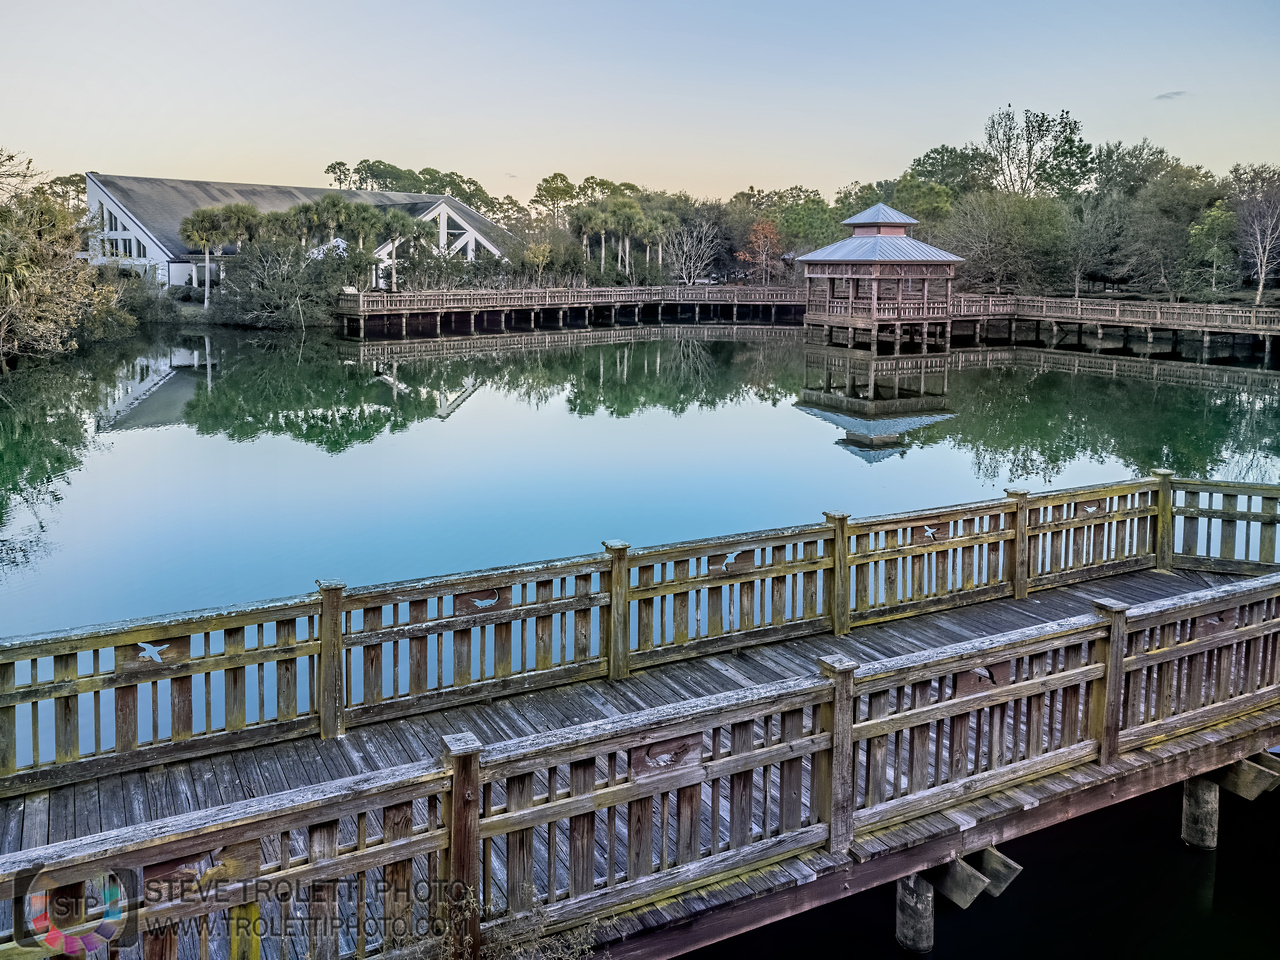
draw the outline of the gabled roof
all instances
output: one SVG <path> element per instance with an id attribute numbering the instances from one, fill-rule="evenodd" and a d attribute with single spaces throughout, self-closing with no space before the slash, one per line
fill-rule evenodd
<path id="1" fill-rule="evenodd" d="M 511 245 L 512 237 L 506 230 L 454 197 L 399 192 L 346 190 L 318 187 L 304 187 L 121 176 L 89 172 L 89 176 L 133 216 L 139 220 L 166 249 L 171 256 L 181 257 L 194 251 L 181 241 L 179 233 L 182 220 L 197 208 L 240 202 L 251 204 L 263 213 L 286 210 L 299 203 L 314 203 L 326 194 L 337 193 L 349 201 L 402 209 L 416 219 L 444 200 L 478 233 L 500 250 Z"/>
<path id="2" fill-rule="evenodd" d="M 919 221 L 890 207 L 882 202 L 880 202 L 842 222 L 847 225 L 902 224 L 918 224 Z"/>
<path id="3" fill-rule="evenodd" d="M 800 262 L 934 262 L 957 263 L 963 262 L 963 258 L 909 237 L 897 236 L 873 235 L 847 238 L 797 258 Z"/>

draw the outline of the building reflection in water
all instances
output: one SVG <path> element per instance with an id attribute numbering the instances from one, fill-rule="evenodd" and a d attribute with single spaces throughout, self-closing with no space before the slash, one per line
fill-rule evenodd
<path id="1" fill-rule="evenodd" d="M 948 358 L 945 353 L 877 357 L 866 352 L 831 346 L 805 345 L 805 380 L 797 408 L 844 431 L 844 437 L 834 441 L 868 463 L 882 461 L 907 448 L 906 434 L 912 430 L 953 417 L 947 405 Z"/>

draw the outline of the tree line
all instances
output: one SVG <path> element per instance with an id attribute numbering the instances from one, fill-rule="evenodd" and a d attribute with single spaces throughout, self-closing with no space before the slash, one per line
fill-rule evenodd
<path id="1" fill-rule="evenodd" d="M 1068 293 L 1122 292 L 1189 300 L 1220 300 L 1248 292 L 1259 303 L 1280 266 L 1280 165 L 1236 164 L 1223 177 L 1183 161 L 1145 139 L 1135 144 L 1085 142 L 1081 122 L 1067 112 L 1015 111 L 1011 105 L 990 115 L 979 138 L 960 147 L 942 144 L 925 152 L 897 177 L 845 186 L 829 202 L 820 191 L 799 185 L 777 190 L 745 189 L 724 200 L 700 198 L 590 176 L 576 184 L 559 171 L 540 180 L 527 206 L 507 196 L 498 201 L 473 179 L 428 168 L 415 172 L 383 161 L 335 162 L 325 169 L 337 186 L 450 193 L 506 227 L 521 240 L 511 278 L 555 285 L 681 282 L 712 278 L 761 283 L 793 281 L 795 258 L 848 235 L 841 221 L 881 200 L 921 221 L 914 236 L 966 257 L 958 275 L 962 289 Z"/>

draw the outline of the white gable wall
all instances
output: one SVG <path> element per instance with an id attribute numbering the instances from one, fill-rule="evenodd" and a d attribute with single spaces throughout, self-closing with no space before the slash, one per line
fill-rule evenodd
<path id="1" fill-rule="evenodd" d="M 502 253 L 479 233 L 444 200 L 422 214 L 418 219 L 425 222 L 436 220 L 438 224 L 438 237 L 435 246 L 437 250 L 446 250 L 451 255 L 464 251 L 467 261 L 475 260 L 478 245 L 500 257 Z M 389 239 L 374 250 L 374 254 L 383 264 L 390 263 L 392 243 Z M 451 231 L 458 235 L 451 240 L 449 235 Z"/>
<path id="2" fill-rule="evenodd" d="M 129 211 L 113 197 L 91 176 L 86 176 L 86 201 L 92 215 L 101 216 L 103 229 L 100 240 L 93 243 L 98 249 L 89 249 L 89 260 L 95 264 L 114 262 L 142 273 L 151 270 L 161 285 L 182 284 L 191 273 L 191 264 L 183 262 L 170 262 L 171 253 L 163 247 Z"/>

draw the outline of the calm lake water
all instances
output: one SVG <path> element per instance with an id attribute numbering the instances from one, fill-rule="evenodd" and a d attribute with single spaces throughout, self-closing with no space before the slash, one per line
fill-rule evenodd
<path id="1" fill-rule="evenodd" d="M 4 491 L 0 551 L 0 634 L 12 635 L 306 592 L 319 577 L 357 585 L 598 551 L 601 539 L 619 538 L 640 545 L 815 521 L 828 509 L 861 516 L 1000 496 L 1007 485 L 1039 489 L 1117 479 L 1168 466 L 1186 477 L 1280 480 L 1280 374 L 1255 374 L 1245 392 L 1037 370 L 1034 350 L 1013 366 L 975 368 L 981 357 L 952 358 L 950 371 L 890 373 L 876 369 L 876 403 L 865 403 L 867 369 L 827 372 L 831 354 L 795 343 L 654 342 L 372 365 L 357 362 L 328 336 L 283 337 L 224 330 L 189 332 L 165 331 L 14 373 L 0 408 L 0 477 Z M 1238 366 L 1173 364 L 1175 371 L 1247 374 Z M 1119 358 L 1147 377 L 1152 364 Z"/>

